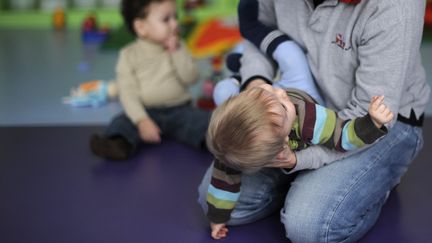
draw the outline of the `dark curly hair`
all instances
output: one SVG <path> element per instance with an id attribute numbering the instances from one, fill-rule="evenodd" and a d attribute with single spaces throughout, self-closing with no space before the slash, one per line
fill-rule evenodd
<path id="1" fill-rule="evenodd" d="M 122 13 L 123 20 L 126 26 L 131 33 L 136 36 L 137 35 L 134 29 L 133 23 L 135 19 L 140 18 L 144 18 L 147 16 L 148 12 L 148 8 L 151 3 L 160 3 L 169 0 L 122 0 L 121 5 L 121 15 Z"/>

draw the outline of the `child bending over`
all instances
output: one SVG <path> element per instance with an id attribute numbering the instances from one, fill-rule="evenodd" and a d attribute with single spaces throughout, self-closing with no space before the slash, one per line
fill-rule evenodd
<path id="1" fill-rule="evenodd" d="M 295 167 L 295 154 L 291 151 L 297 151 L 312 145 L 322 145 L 342 152 L 357 149 L 372 143 L 387 133 L 387 129 L 383 125 L 393 120 L 393 114 L 383 102 L 384 96 L 372 96 L 368 112 L 365 116 L 349 120 L 343 120 L 333 111 L 315 103 L 310 96 L 300 90 L 275 88 L 268 84 L 261 84 L 230 98 L 215 110 L 210 121 L 207 138 L 208 147 L 215 157 L 213 168 L 211 183 L 208 189 L 207 203 L 208 207 L 207 215 L 211 223 L 212 237 L 218 239 L 225 237 L 227 233 L 226 222 L 230 219 L 230 215 L 240 194 L 241 173 L 253 173 L 265 167 L 274 167 L 288 169 Z"/>
<path id="2" fill-rule="evenodd" d="M 188 91 L 188 86 L 193 84 L 197 81 L 198 73 L 196 64 L 184 45 L 179 39 L 175 0 L 123 0 L 121 6 L 121 12 L 125 23 L 130 31 L 136 36 L 136 40 L 123 48 L 120 53 L 116 69 L 120 100 L 125 112 L 114 119 L 108 127 L 103 136 L 93 135 L 90 142 L 91 149 L 94 154 L 103 158 L 114 160 L 123 160 L 133 155 L 137 147 L 142 141 L 146 143 L 161 143 L 161 135 L 170 136 L 181 142 L 197 147 L 202 147 L 205 143 L 205 136 L 211 112 L 198 109 L 191 105 L 191 97 Z"/>

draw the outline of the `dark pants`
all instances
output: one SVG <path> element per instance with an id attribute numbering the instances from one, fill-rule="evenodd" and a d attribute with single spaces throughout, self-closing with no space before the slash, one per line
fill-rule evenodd
<path id="1" fill-rule="evenodd" d="M 211 111 L 200 109 L 187 104 L 166 108 L 148 108 L 146 110 L 150 117 L 160 128 L 163 136 L 173 138 L 179 142 L 198 148 L 202 148 L 205 143 L 205 137 L 211 115 Z M 123 113 L 113 119 L 105 132 L 105 137 L 111 137 L 120 136 L 126 139 L 133 147 L 135 151 L 139 144 L 143 142 L 139 135 L 138 127 L 132 123 L 130 119 Z"/>

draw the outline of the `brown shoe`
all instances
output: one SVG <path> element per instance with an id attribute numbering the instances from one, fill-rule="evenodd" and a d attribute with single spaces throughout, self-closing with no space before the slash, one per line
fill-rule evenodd
<path id="1" fill-rule="evenodd" d="M 130 155 L 132 151 L 132 147 L 125 139 L 121 137 L 109 138 L 102 137 L 96 134 L 91 136 L 90 143 L 90 147 L 92 152 L 97 156 L 110 160 L 126 160 Z"/>

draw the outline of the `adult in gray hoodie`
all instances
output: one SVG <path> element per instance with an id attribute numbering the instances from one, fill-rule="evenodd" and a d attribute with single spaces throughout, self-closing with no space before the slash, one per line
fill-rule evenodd
<path id="1" fill-rule="evenodd" d="M 356 242 L 374 225 L 392 188 L 396 186 L 423 145 L 422 128 L 423 114 L 429 99 L 430 88 L 427 84 L 419 50 L 422 36 L 425 1 L 410 0 L 241 0 L 239 6 L 240 30 L 246 41 L 240 69 L 242 90 L 264 82 L 271 83 L 277 71 L 272 58 L 280 43 L 288 39 L 294 41 L 304 50 L 317 86 L 326 106 L 338 111 L 340 117 L 347 119 L 366 114 L 369 100 L 373 95 L 384 95 L 386 104 L 397 117 L 387 126 L 389 133 L 372 145 L 350 153 L 340 154 L 319 146 L 312 146 L 290 156 L 286 169 L 269 168 L 242 178 L 242 193 L 227 225 L 246 224 L 262 218 L 280 208 L 281 220 L 285 227 L 287 238 L 294 242 Z M 211 173 L 210 168 L 200 187 L 200 202 L 207 211 L 205 200 Z M 226 236 L 226 225 L 220 225 L 220 239 Z M 285 186 L 291 181 L 288 193 Z M 285 60 L 290 61 L 289 54 Z"/>

